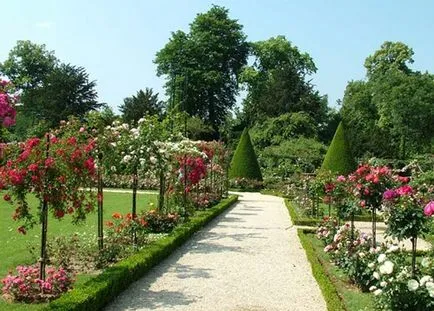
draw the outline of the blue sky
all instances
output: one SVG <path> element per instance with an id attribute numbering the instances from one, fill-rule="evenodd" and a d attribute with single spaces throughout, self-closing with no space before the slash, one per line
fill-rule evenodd
<path id="1" fill-rule="evenodd" d="M 262 40 L 279 35 L 284 35 L 302 51 L 307 52 L 312 56 L 319 70 L 312 78 L 319 92 L 329 95 L 329 105 L 334 105 L 337 99 L 342 98 L 347 81 L 357 79 L 363 79 L 365 75 L 363 64 L 366 57 L 374 52 L 385 41 L 401 41 L 412 47 L 415 53 L 413 68 L 434 73 L 434 1 L 373 0 L 361 1 L 297 1 L 271 0 L 253 1 L 243 0 L 221 1 L 156 0 L 152 1 L 126 0 L 121 1 L 81 0 L 68 1 L 60 0 L 12 0 L 0 0 L 3 26 L 0 48 L 0 61 L 4 60 L 17 40 L 27 40 L 46 45 L 49 50 L 54 50 L 56 55 L 61 61 L 85 67 L 91 79 L 96 80 L 99 100 L 115 108 L 121 104 L 124 98 L 133 94 L 141 88 L 152 87 L 162 95 L 164 80 L 157 77 L 153 61 L 156 52 L 166 44 L 172 31 L 181 30 L 188 31 L 188 26 L 198 13 L 207 11 L 212 3 L 229 8 L 231 18 L 238 19 L 250 41 Z"/>

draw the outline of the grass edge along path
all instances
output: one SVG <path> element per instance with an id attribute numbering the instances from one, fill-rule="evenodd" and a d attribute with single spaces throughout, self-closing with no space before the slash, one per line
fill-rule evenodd
<path id="1" fill-rule="evenodd" d="M 102 308 L 112 300 L 132 283 L 145 275 L 149 270 L 171 254 L 173 251 L 185 242 L 195 233 L 216 217 L 233 205 L 238 199 L 237 195 L 232 195 L 211 208 L 203 211 L 197 211 L 195 215 L 191 217 L 189 221 L 177 227 L 168 236 L 154 242 L 144 249 L 108 268 L 101 274 L 79 286 L 49 304 L 42 310 L 75 311 L 102 310 Z"/>
<path id="2" fill-rule="evenodd" d="M 313 246 L 310 242 L 305 233 L 305 230 L 301 229 L 297 229 L 297 233 L 303 248 L 310 263 L 313 275 L 317 282 L 320 288 L 326 303 L 328 311 L 345 311 L 347 310 L 335 286 L 331 280 L 319 258 L 318 258 L 316 254 Z"/>

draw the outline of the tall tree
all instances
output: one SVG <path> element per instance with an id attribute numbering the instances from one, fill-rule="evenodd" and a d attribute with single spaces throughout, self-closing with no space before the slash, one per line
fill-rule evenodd
<path id="1" fill-rule="evenodd" d="M 247 90 L 247 96 L 244 102 L 244 111 L 246 115 L 247 121 L 251 124 L 257 121 L 261 121 L 268 117 L 276 117 L 285 113 L 305 111 L 318 123 L 323 122 L 327 113 L 327 97 L 320 95 L 313 87 L 307 77 L 316 72 L 317 69 L 311 57 L 306 53 L 301 53 L 297 47 L 292 45 L 284 36 L 277 36 L 264 41 L 260 41 L 251 43 L 252 56 L 254 57 L 253 65 L 245 67 L 240 79 L 244 84 Z"/>
<path id="2" fill-rule="evenodd" d="M 35 126 L 36 132 L 40 132 L 39 127 L 43 130 L 57 124 L 59 120 L 65 119 L 70 115 L 83 116 L 85 112 L 95 109 L 101 106 L 97 101 L 96 85 L 95 81 L 90 81 L 89 77 L 84 68 L 61 63 L 55 56 L 53 51 L 48 51 L 44 45 L 40 45 L 27 41 L 18 41 L 16 46 L 11 50 L 8 57 L 0 66 L 0 73 L 8 77 L 22 92 L 21 101 L 23 105 L 18 112 L 20 116 L 16 128 L 17 140 L 33 132 Z"/>
<path id="3" fill-rule="evenodd" d="M 120 106 L 119 109 L 122 115 L 124 122 L 136 124 L 139 119 L 145 116 L 150 115 L 157 115 L 161 116 L 163 113 L 164 103 L 158 99 L 158 93 L 154 94 L 152 88 L 146 88 L 145 91 L 140 90 L 134 95 L 130 97 L 125 98 L 123 105 Z"/>
<path id="4" fill-rule="evenodd" d="M 343 100 L 342 115 L 349 137 L 354 138 L 350 143 L 353 154 L 358 157 L 366 155 L 372 155 L 389 158 L 405 158 L 412 154 L 427 152 L 432 152 L 434 144 L 434 133 L 430 127 L 434 122 L 434 76 L 428 73 L 422 73 L 412 70 L 408 66 L 412 61 L 413 51 L 407 46 L 399 42 L 385 42 L 380 49 L 366 59 L 365 66 L 367 70 L 367 81 L 353 81 L 348 84 Z"/>
<path id="5" fill-rule="evenodd" d="M 186 111 L 192 116 L 200 117 L 217 132 L 219 125 L 223 123 L 229 109 L 235 105 L 238 88 L 237 78 L 246 62 L 249 48 L 241 25 L 235 20 L 229 18 L 227 9 L 214 5 L 208 12 L 199 14 L 191 24 L 189 33 L 178 31 L 173 34 L 166 46 L 157 53 L 155 61 L 157 65 L 157 73 L 159 77 L 163 75 L 167 78 L 166 91 L 170 98 L 171 107 L 175 106 L 180 110 Z"/>
<path id="6" fill-rule="evenodd" d="M 62 120 L 66 120 L 71 115 L 82 117 L 90 110 L 95 110 L 103 105 L 97 101 L 96 82 L 89 80 L 89 76 L 83 67 L 78 67 L 67 64 L 61 64 L 54 69 L 45 79 L 42 86 L 34 90 L 34 105 L 39 108 L 34 114 L 40 119 L 44 119 L 52 126 L 56 125 Z"/>

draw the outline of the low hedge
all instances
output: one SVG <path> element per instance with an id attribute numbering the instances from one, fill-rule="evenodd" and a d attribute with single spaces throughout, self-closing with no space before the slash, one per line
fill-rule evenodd
<path id="1" fill-rule="evenodd" d="M 285 199 L 285 204 L 287 208 L 291 218 L 294 225 L 307 226 L 317 226 L 321 220 L 316 218 L 314 218 L 300 217 L 292 204 L 293 204 L 289 199 Z"/>
<path id="2" fill-rule="evenodd" d="M 187 222 L 177 227 L 167 236 L 154 242 L 142 250 L 106 269 L 104 272 L 80 286 L 78 286 L 66 294 L 48 304 L 43 310 L 74 311 L 100 310 L 132 283 L 146 274 L 149 270 L 160 262 L 186 241 L 196 232 L 213 219 L 231 206 L 238 200 L 238 196 L 233 195 L 208 210 L 199 211 Z"/>
<path id="3" fill-rule="evenodd" d="M 344 303 L 343 303 L 335 286 L 328 275 L 319 259 L 316 254 L 313 246 L 307 237 L 306 233 L 311 231 L 306 231 L 298 228 L 297 232 L 302 245 L 305 250 L 308 259 L 311 265 L 312 272 L 322 292 L 324 298 L 326 302 L 328 310 L 339 311 L 345 311 L 347 310 Z"/>
<path id="4" fill-rule="evenodd" d="M 285 199 L 285 204 L 288 210 L 294 225 L 307 226 L 317 226 L 321 221 L 321 219 L 319 218 L 304 217 L 299 215 L 292 204 L 293 204 L 289 199 Z M 371 222 L 371 215 L 355 215 L 354 219 L 355 221 L 366 222 Z M 383 217 L 382 216 L 377 214 L 377 222 L 382 221 L 383 221 Z M 349 219 L 344 219 L 344 221 L 349 221 Z"/>

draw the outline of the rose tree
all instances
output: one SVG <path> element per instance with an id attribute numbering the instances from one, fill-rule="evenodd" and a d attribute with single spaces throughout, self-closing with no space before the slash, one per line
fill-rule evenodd
<path id="1" fill-rule="evenodd" d="M 39 199 L 40 219 L 42 226 L 40 269 L 41 279 L 45 279 L 46 247 L 48 212 L 52 212 L 55 218 L 61 219 L 67 214 L 71 214 L 75 223 L 86 218 L 86 214 L 93 209 L 93 193 L 82 190 L 92 186 L 96 173 L 95 163 L 91 153 L 95 144 L 93 140 L 88 140 L 82 137 L 81 132 L 74 135 L 55 136 L 47 133 L 45 139 L 32 138 L 14 147 L 10 157 L 5 166 L 0 169 L 2 183 L 0 187 L 8 189 L 4 199 L 15 206 L 14 219 L 19 220 L 24 220 L 24 225 L 18 228 L 19 232 L 25 234 L 27 229 L 36 223 L 32 210 L 27 201 L 27 195 L 32 193 Z"/>

